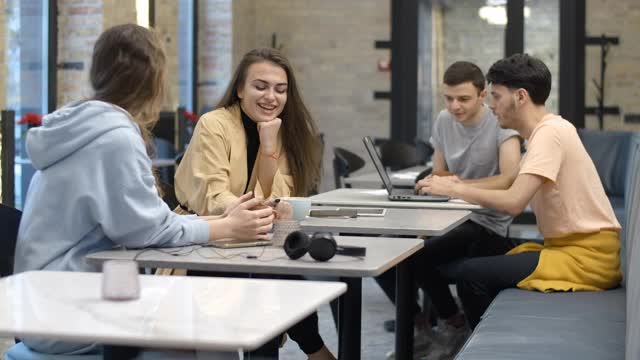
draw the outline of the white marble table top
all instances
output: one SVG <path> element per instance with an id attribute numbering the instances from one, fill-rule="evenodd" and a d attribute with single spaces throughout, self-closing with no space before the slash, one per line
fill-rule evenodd
<path id="1" fill-rule="evenodd" d="M 342 188 L 315 195 L 310 197 L 312 205 L 321 205 L 345 207 L 371 207 L 394 208 L 417 209 L 442 209 L 471 210 L 482 209 L 480 205 L 471 204 L 459 199 L 453 199 L 446 202 L 406 201 L 389 201 L 387 189 L 362 189 Z"/>
<path id="2" fill-rule="evenodd" d="M 304 231 L 324 231 L 344 233 L 390 235 L 427 236 L 441 236 L 467 220 L 472 213 L 467 210 L 414 209 L 387 209 L 385 215 L 381 217 L 375 217 L 361 216 L 354 218 L 318 217 L 308 217 L 300 223 Z M 318 209 L 321 207 L 313 207 Z"/>
<path id="3" fill-rule="evenodd" d="M 148 250 L 113 250 L 94 253 L 87 256 L 87 261 L 94 264 L 113 259 L 123 259 L 130 260 L 135 257 L 140 267 L 165 268 L 181 268 L 191 270 L 277 274 L 291 274 L 307 276 L 356 277 L 369 277 L 378 276 L 418 251 L 423 247 L 423 240 L 414 238 L 354 237 L 335 236 L 338 245 L 352 245 L 366 247 L 366 256 L 361 258 L 338 255 L 327 262 L 319 262 L 312 259 L 308 254 L 297 260 L 289 260 L 282 247 L 257 247 L 233 249 L 220 249 L 199 246 L 182 248 L 177 256 L 168 254 L 177 252 L 168 249 Z"/>
<path id="4" fill-rule="evenodd" d="M 40 337 L 66 341 L 161 348 L 209 350 L 223 351 L 252 350 L 262 345 L 314 311 L 346 291 L 345 283 L 333 282 L 167 276 L 140 275 L 141 295 L 139 299 L 130 301 L 108 301 L 101 298 L 101 273 L 37 271 L 14 275 L 0 280 L 0 334 L 19 337 Z"/>

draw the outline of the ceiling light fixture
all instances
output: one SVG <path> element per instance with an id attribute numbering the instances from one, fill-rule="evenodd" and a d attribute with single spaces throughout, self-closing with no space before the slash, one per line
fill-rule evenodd
<path id="1" fill-rule="evenodd" d="M 500 25 L 502 26 L 507 24 L 506 4 L 507 0 L 487 0 L 486 5 L 481 7 L 478 11 L 478 16 L 488 23 L 494 25 Z M 528 6 L 524 6 L 524 17 L 529 18 L 531 10 Z"/>

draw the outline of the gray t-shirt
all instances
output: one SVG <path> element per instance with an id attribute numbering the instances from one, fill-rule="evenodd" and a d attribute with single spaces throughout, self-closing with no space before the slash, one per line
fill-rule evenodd
<path id="1" fill-rule="evenodd" d="M 446 110 L 441 111 L 434 123 L 430 141 L 434 148 L 443 153 L 448 170 L 462 179 L 473 179 L 499 175 L 499 149 L 502 143 L 513 136 L 518 136 L 517 132 L 513 130 L 500 128 L 498 121 L 489 109 L 485 107 L 483 119 L 474 126 L 463 126 Z M 506 236 L 508 227 L 512 220 L 512 216 L 490 209 L 475 210 L 470 219 L 501 236 Z"/>

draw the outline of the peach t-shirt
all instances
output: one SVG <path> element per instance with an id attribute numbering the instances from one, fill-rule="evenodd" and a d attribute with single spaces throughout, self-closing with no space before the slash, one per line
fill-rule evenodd
<path id="1" fill-rule="evenodd" d="M 527 145 L 527 152 L 523 158 L 519 174 L 535 174 L 547 179 L 531 200 L 531 206 L 536 216 L 539 229 L 544 238 L 556 238 L 578 233 L 591 233 L 607 230 L 619 231 L 621 227 L 616 218 L 610 203 L 605 193 L 594 164 L 585 149 L 573 125 L 558 115 L 547 114 L 532 132 Z"/>

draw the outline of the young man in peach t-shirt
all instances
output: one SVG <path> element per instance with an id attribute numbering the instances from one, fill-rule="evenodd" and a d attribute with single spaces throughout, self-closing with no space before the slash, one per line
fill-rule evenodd
<path id="1" fill-rule="evenodd" d="M 548 113 L 544 105 L 551 89 L 551 74 L 543 62 L 527 55 L 517 54 L 494 63 L 487 75 L 487 80 L 491 85 L 490 107 L 503 128 L 515 129 L 528 141 L 526 153 L 522 161 L 518 175 L 512 185 L 500 190 L 485 190 L 466 185 L 453 178 L 435 176 L 424 183 L 421 192 L 452 196 L 514 215 L 520 214 L 529 203 L 536 216 L 539 229 L 544 237 L 544 245 L 527 243 L 515 248 L 506 255 L 470 259 L 466 262 L 457 288 L 471 326 L 475 327 L 492 300 L 502 289 L 513 287 L 544 292 L 557 291 L 603 290 L 617 286 L 621 280 L 619 249 L 619 236 L 620 227 L 601 183 L 594 165 L 581 142 L 574 126 L 560 116 Z"/>

